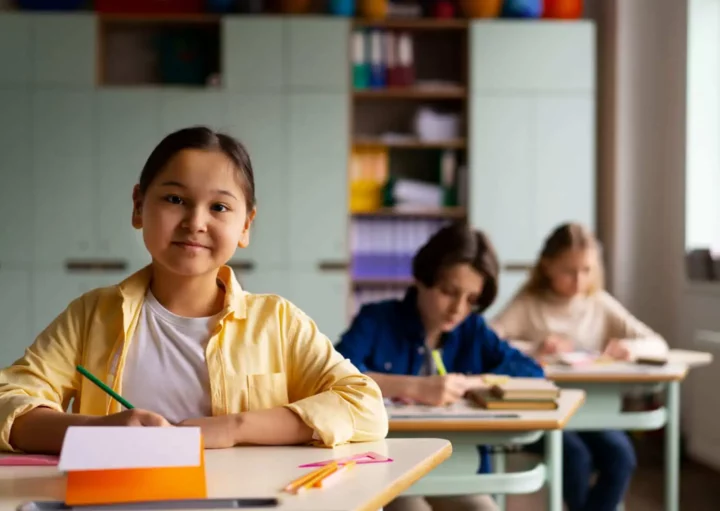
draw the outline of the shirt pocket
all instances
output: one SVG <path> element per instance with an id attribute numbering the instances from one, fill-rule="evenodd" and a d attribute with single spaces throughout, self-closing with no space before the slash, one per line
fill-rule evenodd
<path id="1" fill-rule="evenodd" d="M 286 373 L 271 373 L 267 374 L 253 374 L 247 376 L 248 398 L 248 411 L 254 411 L 268 409 L 279 407 L 289 404 Z"/>

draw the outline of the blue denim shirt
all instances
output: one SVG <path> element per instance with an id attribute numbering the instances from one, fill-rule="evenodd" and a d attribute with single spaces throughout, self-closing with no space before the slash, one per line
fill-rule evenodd
<path id="1" fill-rule="evenodd" d="M 375 372 L 402 375 L 418 375 L 426 361 L 425 334 L 417 306 L 417 290 L 412 286 L 403 300 L 391 300 L 374 303 L 363 306 L 349 328 L 342 336 L 336 349 L 363 372 Z M 492 331 L 480 315 L 472 314 L 457 327 L 442 337 L 442 360 L 448 372 L 468 374 L 485 374 L 489 373 L 528 377 L 544 377 L 543 369 L 532 359 L 511 346 Z M 490 472 L 490 461 L 487 449 L 481 448 L 481 472 Z"/>

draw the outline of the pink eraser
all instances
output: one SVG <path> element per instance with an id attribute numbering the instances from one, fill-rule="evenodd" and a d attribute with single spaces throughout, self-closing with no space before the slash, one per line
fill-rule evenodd
<path id="1" fill-rule="evenodd" d="M 54 466 L 58 465 L 59 459 L 57 456 L 43 455 L 8 455 L 10 456 L 0 457 L 0 466 Z"/>

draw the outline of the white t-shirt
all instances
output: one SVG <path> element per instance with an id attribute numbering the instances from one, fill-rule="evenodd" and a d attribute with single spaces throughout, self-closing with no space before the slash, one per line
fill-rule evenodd
<path id="1" fill-rule="evenodd" d="M 173 424 L 191 418 L 211 416 L 211 397 L 205 351 L 216 317 L 189 318 L 176 315 L 164 308 L 148 289 L 137 326 L 127 354 L 122 380 L 122 395 L 137 408 L 152 411 L 161 415 Z"/>

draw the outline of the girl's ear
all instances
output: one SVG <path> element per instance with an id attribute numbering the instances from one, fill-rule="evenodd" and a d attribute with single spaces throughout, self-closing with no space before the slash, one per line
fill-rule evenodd
<path id="1" fill-rule="evenodd" d="M 132 198 L 133 206 L 131 219 L 132 225 L 135 229 L 142 229 L 142 195 L 140 191 L 139 185 L 135 185 L 133 189 Z"/>
<path id="2" fill-rule="evenodd" d="M 239 248 L 245 248 L 249 245 L 250 239 L 250 228 L 254 219 L 256 215 L 256 208 L 253 208 L 247 215 L 238 243 Z"/>

